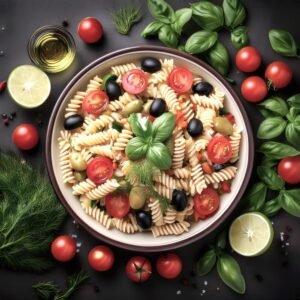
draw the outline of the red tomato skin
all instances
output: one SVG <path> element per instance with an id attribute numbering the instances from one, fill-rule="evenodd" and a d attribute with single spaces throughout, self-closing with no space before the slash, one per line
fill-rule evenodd
<path id="1" fill-rule="evenodd" d="M 265 72 L 265 76 L 270 82 L 272 86 L 276 89 L 280 89 L 285 87 L 291 82 L 293 75 L 292 69 L 291 69 L 289 65 L 282 61 L 276 61 L 268 65 L 268 66 Z"/>
<path id="2" fill-rule="evenodd" d="M 212 138 L 207 147 L 207 153 L 209 158 L 213 163 L 222 164 L 227 162 L 231 159 L 232 155 L 232 147 L 229 141 L 226 137 L 222 136 L 217 136 Z M 215 149 L 218 145 L 221 146 L 223 145 L 227 150 L 228 152 L 223 155 L 224 156 L 216 157 L 214 152 Z"/>
<path id="3" fill-rule="evenodd" d="M 231 114 L 225 114 L 224 117 L 230 121 L 232 125 L 236 124 L 235 117 Z"/>
<path id="4" fill-rule="evenodd" d="M 116 218 L 122 218 L 126 216 L 129 213 L 130 209 L 130 204 L 128 196 L 125 194 L 120 194 L 114 195 L 110 194 L 105 197 L 105 203 L 106 209 L 109 215 Z"/>
<path id="5" fill-rule="evenodd" d="M 181 274 L 183 268 L 183 264 L 182 260 L 177 254 L 173 253 L 165 253 L 167 254 L 162 254 L 157 258 L 156 265 L 156 269 L 159 275 L 164 278 L 167 279 L 173 279 L 177 277 Z"/>
<path id="6" fill-rule="evenodd" d="M 152 267 L 150 262 L 147 258 L 140 256 L 136 256 L 134 257 L 133 257 L 127 262 L 126 267 L 126 274 L 129 279 L 134 282 L 138 283 L 147 281 L 150 277 L 152 273 Z M 144 270 L 145 271 L 140 270 L 139 272 L 136 268 L 140 268 Z"/>
<path id="7" fill-rule="evenodd" d="M 148 81 L 148 77 L 146 73 L 139 69 L 132 69 L 125 73 L 122 78 L 122 86 L 125 91 L 132 94 L 138 94 L 143 92 L 147 87 Z M 141 86 L 134 86 L 134 78 L 132 78 L 134 75 L 136 79 L 138 77 L 140 80 Z"/>
<path id="8" fill-rule="evenodd" d="M 223 193 L 230 193 L 231 191 L 231 182 L 229 181 L 223 181 L 222 183 L 221 181 L 220 191 Z"/>
<path id="9" fill-rule="evenodd" d="M 245 72 L 253 72 L 258 69 L 261 64 L 262 60 L 262 59 L 261 55 L 257 48 L 249 46 L 248 46 L 239 50 L 236 55 L 236 65 L 239 70 Z"/>
<path id="10" fill-rule="evenodd" d="M 176 67 L 176 68 L 172 70 L 172 71 L 168 76 L 168 80 L 167 78 L 168 84 L 175 92 L 182 94 L 188 91 L 192 87 L 193 81 L 193 76 L 191 72 L 186 68 L 182 67 Z M 185 76 L 184 83 L 182 87 L 178 87 L 176 84 L 176 76 Z"/>
<path id="11" fill-rule="evenodd" d="M 22 150 L 30 150 L 37 146 L 37 145 L 39 141 L 39 134 L 37 128 L 30 124 L 21 124 L 15 128 L 12 135 L 12 139 L 14 143 L 17 147 L 18 148 Z"/>
<path id="12" fill-rule="evenodd" d="M 91 249 L 88 255 L 88 262 L 89 264 L 94 270 L 102 272 L 107 271 L 113 266 L 115 259 L 114 254 L 110 248 L 104 245 L 99 245 Z"/>
<path id="13" fill-rule="evenodd" d="M 82 107 L 85 112 L 92 114 L 99 115 L 106 110 L 107 107 L 109 102 L 109 98 L 107 94 L 104 92 L 100 90 L 96 90 L 89 92 L 84 98 L 82 103 Z M 94 105 L 90 102 L 94 100 L 95 99 L 93 98 L 98 96 L 99 97 L 99 101 L 103 101 L 102 107 L 101 105 L 99 108 L 100 103 L 98 103 L 98 107 L 97 109 L 97 104 L 93 106 Z"/>
<path id="14" fill-rule="evenodd" d="M 87 173 L 87 177 L 97 185 L 103 184 L 105 182 L 112 177 L 113 173 L 113 162 L 109 159 L 105 157 L 96 157 L 89 161 L 86 172 Z M 97 171 L 96 173 L 97 168 L 95 167 L 100 166 L 101 168 L 101 165 L 105 167 L 106 169 L 106 176 L 101 177 L 97 177 Z"/>
<path id="15" fill-rule="evenodd" d="M 51 247 L 51 252 L 54 258 L 59 261 L 61 262 L 65 262 L 69 261 L 75 257 L 76 253 L 76 242 L 72 237 L 65 235 L 61 235 L 63 236 L 59 236 L 52 242 Z"/>
<path id="16" fill-rule="evenodd" d="M 216 212 L 219 208 L 219 196 L 217 192 L 211 188 L 207 188 L 203 190 L 201 194 L 196 194 L 194 197 L 194 209 L 198 213 L 194 216 L 199 218 L 204 219 L 211 216 L 216 213 Z M 208 208 L 203 205 L 203 201 L 207 199 L 213 201 L 213 206 Z"/>
<path id="17" fill-rule="evenodd" d="M 268 91 L 267 86 L 265 82 L 261 77 L 257 76 L 250 76 L 242 82 L 241 88 L 241 92 L 243 96 L 246 100 L 250 102 L 255 103 L 262 101 L 267 95 Z"/>
<path id="18" fill-rule="evenodd" d="M 287 183 L 292 184 L 296 184 L 300 183 L 300 156 L 296 156 L 292 157 L 287 157 L 281 160 L 278 165 L 278 175 Z"/>
<path id="19" fill-rule="evenodd" d="M 103 35 L 103 27 L 100 21 L 93 17 L 88 17 L 83 19 L 82 19 L 79 24 L 77 30 L 80 37 L 84 42 L 89 43 L 95 43 L 101 39 Z"/>

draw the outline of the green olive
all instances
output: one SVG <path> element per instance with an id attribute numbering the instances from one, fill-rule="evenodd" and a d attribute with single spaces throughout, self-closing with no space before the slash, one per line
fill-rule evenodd
<path id="1" fill-rule="evenodd" d="M 142 110 L 143 106 L 143 101 L 139 100 L 133 100 L 125 106 L 122 110 L 122 114 L 125 115 L 130 115 L 131 113 L 140 112 Z"/>
<path id="2" fill-rule="evenodd" d="M 129 195 L 130 207 L 133 209 L 140 209 L 145 205 L 146 199 L 146 195 L 145 188 L 140 186 L 136 186 L 132 188 Z"/>
<path id="3" fill-rule="evenodd" d="M 143 109 L 143 113 L 148 114 L 149 114 L 150 108 L 154 100 L 149 100 L 144 104 Z"/>
<path id="4" fill-rule="evenodd" d="M 87 167 L 87 162 L 86 162 L 81 154 L 81 153 L 74 151 L 70 153 L 70 163 L 72 168 L 77 171 L 84 171 Z"/>
<path id="5" fill-rule="evenodd" d="M 231 123 L 228 119 L 224 117 L 219 116 L 214 118 L 214 127 L 215 131 L 216 131 L 224 135 L 231 135 L 233 131 L 233 127 Z"/>
<path id="6" fill-rule="evenodd" d="M 79 182 L 80 182 L 86 179 L 86 177 L 87 177 L 85 172 L 81 172 L 75 171 L 74 174 L 75 179 Z"/>
<path id="7" fill-rule="evenodd" d="M 166 142 L 165 144 L 167 147 L 171 155 L 172 156 L 173 156 L 174 148 L 174 138 L 171 136 Z"/>

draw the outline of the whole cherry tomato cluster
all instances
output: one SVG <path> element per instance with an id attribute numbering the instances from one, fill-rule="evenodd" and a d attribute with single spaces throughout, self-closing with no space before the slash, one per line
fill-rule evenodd
<path id="1" fill-rule="evenodd" d="M 292 70 L 289 65 L 282 61 L 275 61 L 268 65 L 265 71 L 264 78 L 257 76 L 250 76 L 244 80 L 241 86 L 241 92 L 243 96 L 248 102 L 256 103 L 261 101 L 267 96 L 269 88 L 273 88 L 274 90 L 281 89 L 285 87 L 291 82 L 293 75 Z M 236 55 L 236 65 L 239 70 L 248 73 L 256 71 L 260 66 L 262 62 L 262 57 L 259 51 L 254 47 L 248 46 L 239 50 Z"/>
<path id="2" fill-rule="evenodd" d="M 173 279 L 177 277 L 181 274 L 183 266 L 182 260 L 176 253 L 165 253 L 159 255 L 155 264 L 157 273 L 162 277 L 166 279 Z M 141 256 L 135 256 L 130 258 L 126 265 L 125 270 L 127 277 L 132 281 L 137 283 L 147 281 L 152 274 L 152 266 L 150 261 L 148 258 Z M 108 246 L 102 245 L 98 245 L 91 249 L 88 254 L 88 262 L 92 269 L 102 272 L 107 271 L 112 268 L 115 261 L 115 257 L 113 251 Z M 76 239 L 66 235 L 60 235 L 51 243 L 51 253 L 55 259 L 61 262 L 66 262 L 72 260 L 76 254 Z"/>

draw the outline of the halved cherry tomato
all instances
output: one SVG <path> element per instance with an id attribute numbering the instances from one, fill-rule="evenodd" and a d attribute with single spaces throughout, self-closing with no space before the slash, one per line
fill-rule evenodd
<path id="1" fill-rule="evenodd" d="M 130 204 L 128 196 L 125 194 L 122 193 L 118 194 L 110 194 L 105 197 L 105 203 L 106 209 L 109 215 L 116 218 L 122 218 L 126 216 L 129 212 L 130 208 Z"/>
<path id="2" fill-rule="evenodd" d="M 220 189 L 221 193 L 230 193 L 231 191 L 231 182 L 229 181 L 224 181 L 220 183 Z"/>
<path id="3" fill-rule="evenodd" d="M 232 147 L 228 139 L 223 136 L 214 136 L 216 137 L 212 138 L 208 145 L 207 150 L 208 157 L 212 162 L 217 164 L 221 164 L 225 163 L 231 159 L 232 155 Z"/>
<path id="4" fill-rule="evenodd" d="M 201 194 L 196 194 L 194 197 L 194 208 L 199 218 L 204 219 L 212 215 L 218 210 L 219 206 L 219 196 L 217 192 L 211 188 L 207 188 L 203 190 Z"/>
<path id="5" fill-rule="evenodd" d="M 100 90 L 96 90 L 89 92 L 84 98 L 82 103 L 82 107 L 85 112 L 92 114 L 99 115 L 104 111 L 105 111 L 109 102 L 109 99 L 108 95 L 104 92 Z"/>
<path id="6" fill-rule="evenodd" d="M 125 73 L 122 79 L 122 85 L 125 91 L 126 91 L 131 94 L 138 94 L 142 92 L 146 89 L 148 81 L 148 77 L 147 77 L 146 73 L 141 70 L 137 69 L 132 69 Z"/>
<path id="7" fill-rule="evenodd" d="M 203 162 L 205 163 L 202 163 L 202 168 L 204 172 L 204 173 L 208 174 L 212 174 L 214 170 L 213 171 L 213 167 L 207 162 Z"/>
<path id="8" fill-rule="evenodd" d="M 187 69 L 183 67 L 177 67 L 169 74 L 168 79 L 168 83 L 169 85 L 175 92 L 180 93 L 184 93 L 188 91 L 192 86 L 193 82 L 193 76 L 191 72 Z"/>
<path id="9" fill-rule="evenodd" d="M 233 125 L 236 124 L 235 117 L 231 114 L 225 114 L 224 117 L 230 121 L 232 125 L 233 123 Z"/>
<path id="10" fill-rule="evenodd" d="M 86 174 L 87 172 L 87 177 L 96 184 L 99 185 L 105 182 L 112 177 L 113 173 L 113 164 L 111 160 L 105 157 L 99 157 L 94 158 L 90 161 L 87 167 Z"/>

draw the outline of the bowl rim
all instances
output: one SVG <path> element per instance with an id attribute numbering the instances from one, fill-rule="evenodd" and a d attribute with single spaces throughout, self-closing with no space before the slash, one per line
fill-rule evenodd
<path id="1" fill-rule="evenodd" d="M 142 45 L 129 47 L 114 51 L 100 57 L 89 64 L 76 74 L 68 83 L 61 93 L 52 111 L 47 128 L 45 150 L 46 166 L 49 178 L 54 190 L 60 201 L 71 216 L 81 226 L 90 234 L 96 238 L 102 241 L 126 250 L 148 252 L 164 251 L 174 249 L 185 246 L 198 240 L 205 237 L 216 229 L 226 220 L 236 207 L 245 191 L 249 182 L 252 172 L 254 160 L 254 141 L 252 127 L 244 107 L 235 91 L 231 86 L 219 73 L 206 63 L 198 58 L 186 53 L 177 50 L 159 46 Z M 249 146 L 249 156 L 248 158 L 245 177 L 239 191 L 229 207 L 212 225 L 201 232 L 183 240 L 168 245 L 154 246 L 139 246 L 123 243 L 103 235 L 88 225 L 82 220 L 77 215 L 65 199 L 58 185 L 54 172 L 51 155 L 51 143 L 55 120 L 61 105 L 67 94 L 75 83 L 81 79 L 87 72 L 99 64 L 109 59 L 132 52 L 140 52 L 138 51 L 160 52 L 175 55 L 191 61 L 199 65 L 204 68 L 214 76 L 222 83 L 232 96 L 238 107 L 243 117 L 248 136 Z"/>

